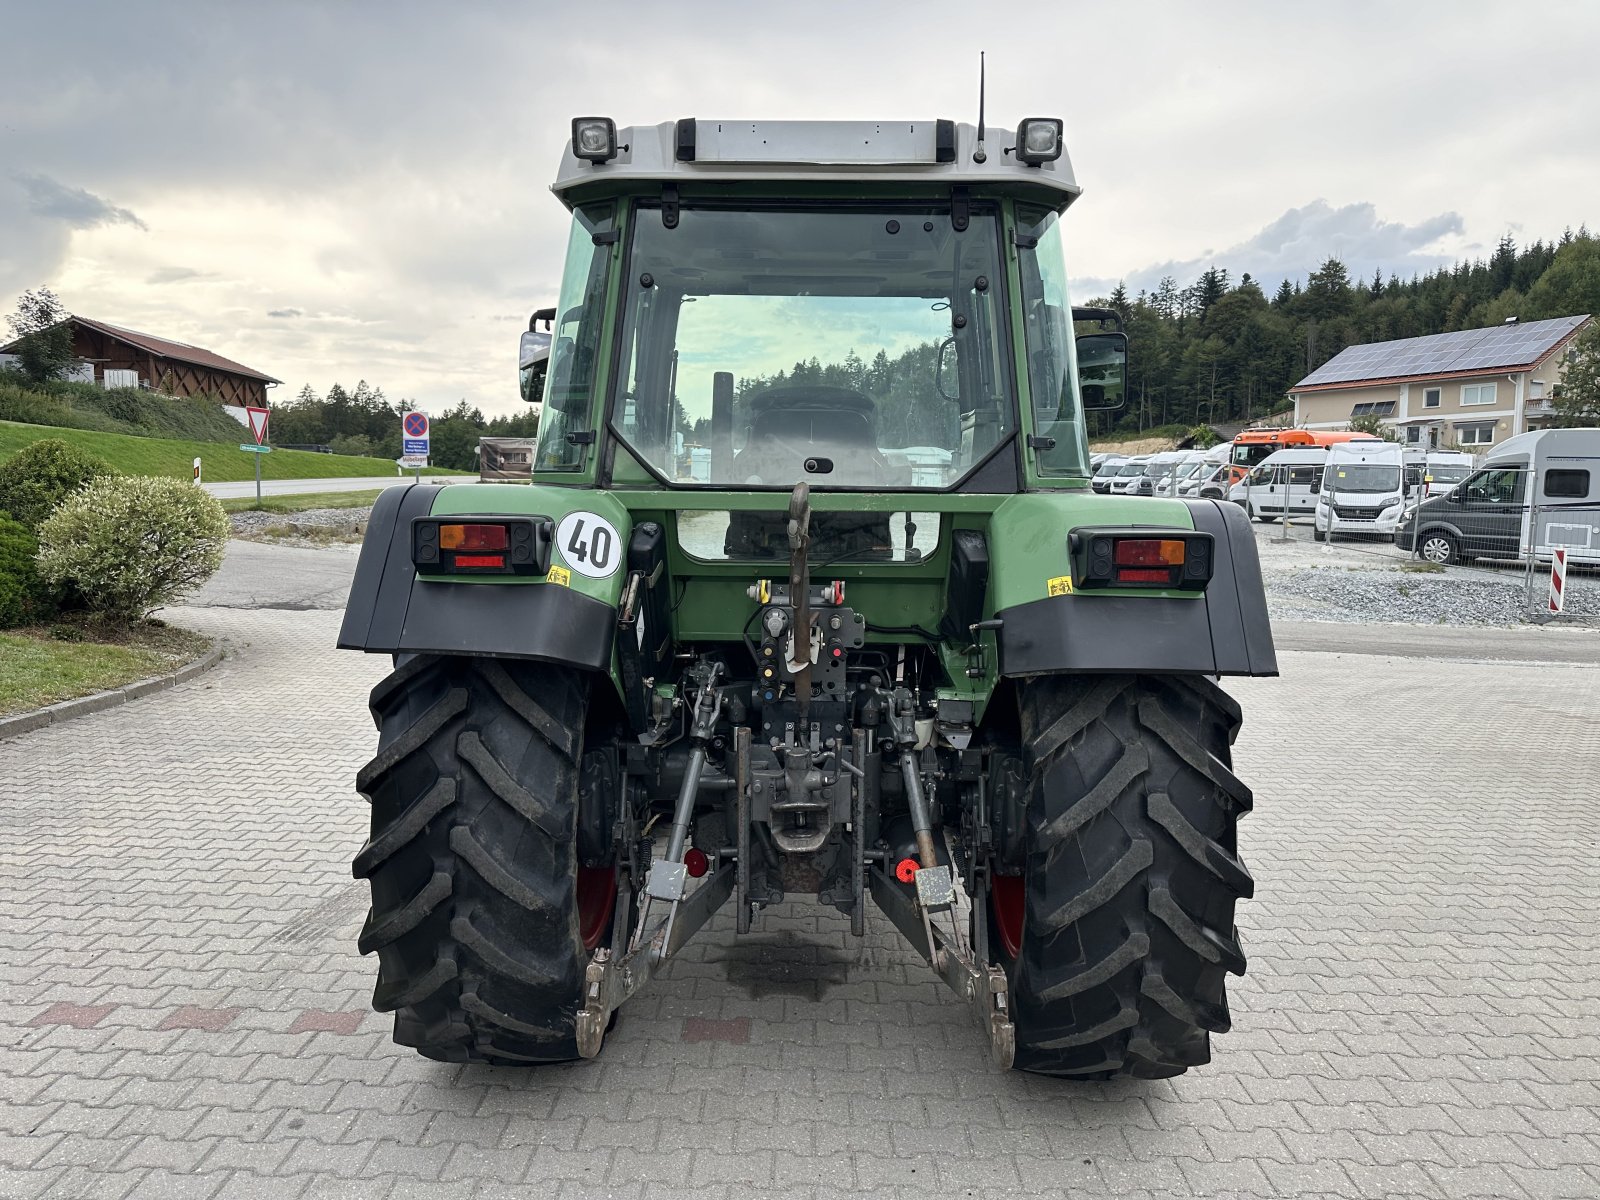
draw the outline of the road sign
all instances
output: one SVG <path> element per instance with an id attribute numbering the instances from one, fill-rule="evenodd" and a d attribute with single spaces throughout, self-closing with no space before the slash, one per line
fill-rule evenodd
<path id="1" fill-rule="evenodd" d="M 420 411 L 411 411 L 404 414 L 402 421 L 402 455 L 408 458 L 427 458 L 430 451 L 430 441 L 429 420 L 426 414 Z"/>
<path id="2" fill-rule="evenodd" d="M 246 406 L 246 410 L 249 420 L 250 428 L 256 443 L 260 445 L 266 442 L 270 409 L 263 407 Z"/>
<path id="3" fill-rule="evenodd" d="M 428 466 L 428 459 L 426 455 L 411 455 L 407 454 L 395 460 L 398 465 L 406 469 L 420 469 Z"/>
<path id="4" fill-rule="evenodd" d="M 240 444 L 239 448 L 243 451 L 258 454 L 264 454 L 271 453 L 273 449 L 269 446 L 252 444 Z"/>

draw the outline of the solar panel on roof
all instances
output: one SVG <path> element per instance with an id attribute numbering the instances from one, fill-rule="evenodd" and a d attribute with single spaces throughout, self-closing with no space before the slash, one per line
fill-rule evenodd
<path id="1" fill-rule="evenodd" d="M 1458 331 L 1346 348 L 1295 386 L 1361 381 L 1373 379 L 1521 367 L 1535 362 L 1587 318 L 1581 315 L 1547 320 Z"/>

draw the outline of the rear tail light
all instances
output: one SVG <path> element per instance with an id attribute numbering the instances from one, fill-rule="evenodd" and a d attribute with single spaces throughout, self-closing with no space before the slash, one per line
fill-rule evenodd
<path id="1" fill-rule="evenodd" d="M 441 549 L 461 551 L 502 550 L 507 548 L 509 541 L 509 533 L 506 526 L 497 524 L 444 524 L 439 527 L 439 544 Z"/>
<path id="2" fill-rule="evenodd" d="M 508 517 L 476 515 L 444 518 L 420 517 L 412 522 L 412 560 L 417 572 L 424 575 L 481 574 L 544 575 L 549 570 L 554 523 L 549 517 Z"/>
<path id="3" fill-rule="evenodd" d="M 1203 590 L 1212 578 L 1214 538 L 1208 533 L 1181 530 L 1125 529 L 1088 529 L 1075 531 L 1069 538 L 1076 588 L 1087 589 L 1119 587 Z"/>

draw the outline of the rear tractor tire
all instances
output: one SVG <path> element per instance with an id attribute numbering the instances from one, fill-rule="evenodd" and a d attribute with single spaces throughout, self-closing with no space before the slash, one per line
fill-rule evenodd
<path id="1" fill-rule="evenodd" d="M 616 868 L 599 863 L 579 824 L 580 780 L 589 679 L 573 669 L 516 661 L 422 655 L 407 660 L 372 691 L 370 706 L 380 732 L 378 755 L 358 774 L 357 787 L 371 802 L 371 838 L 353 860 L 353 875 L 370 881 L 372 904 L 357 946 L 379 957 L 373 1008 L 394 1013 L 394 1040 L 436 1060 L 514 1065 L 560 1062 L 578 1058 L 574 1023 L 591 950 L 610 941 L 616 896 Z"/>
<path id="2" fill-rule="evenodd" d="M 1191 677 L 1107 676 L 1046 678 L 1024 683 L 1019 696 L 1026 794 L 1025 872 L 994 879 L 990 943 L 1009 976 L 1018 1069 L 1087 1080 L 1170 1077 L 1210 1060 L 1209 1035 L 1230 1028 L 1224 977 L 1244 972 L 1246 960 L 1233 921 L 1235 901 L 1253 895 L 1253 879 L 1236 854 L 1236 821 L 1252 804 L 1251 791 L 1232 774 L 1230 747 L 1241 720 L 1237 705 L 1211 681 Z"/>

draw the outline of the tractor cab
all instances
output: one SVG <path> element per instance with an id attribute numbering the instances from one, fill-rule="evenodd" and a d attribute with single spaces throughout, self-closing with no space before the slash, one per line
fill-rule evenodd
<path id="1" fill-rule="evenodd" d="M 357 783 L 373 802 L 372 838 L 355 865 L 372 882 L 373 912 L 359 944 L 380 957 L 374 1005 L 395 1013 L 395 1038 L 447 1062 L 538 1063 L 598 1055 L 613 1014 L 726 903 L 743 935 L 761 910 L 809 893 L 865 936 L 870 903 L 967 1004 L 997 1063 L 1077 1078 L 1170 1076 L 1206 1059 L 1209 1033 L 1226 1027 L 1223 976 L 1244 970 L 1231 912 L 1250 886 L 1232 831 L 1250 796 L 1226 767 L 1238 711 L 1209 677 L 1277 673 L 1253 538 L 1240 510 L 1217 502 L 1093 494 L 1084 412 L 1123 403 L 1128 349 L 1117 312 L 1071 307 L 1061 216 L 1079 196 L 1057 119 L 1030 118 L 1003 132 L 949 122 L 762 122 L 691 119 L 621 129 L 605 118 L 577 118 L 553 189 L 571 217 L 559 302 L 545 313 L 550 349 L 531 484 L 390 488 L 374 508 L 339 644 L 397 656 L 397 670 L 372 693 L 380 749 Z"/>
<path id="2" fill-rule="evenodd" d="M 1102 408 L 1121 404 L 1127 343 L 1118 331 L 1075 339 L 1058 217 L 1079 193 L 1053 121 L 1030 122 L 980 151 L 977 130 L 949 122 L 861 123 L 685 121 L 619 130 L 602 119 L 579 119 L 555 189 L 574 213 L 536 470 L 554 478 L 593 474 L 597 483 L 789 491 L 803 481 L 814 491 L 1016 492 L 1032 486 L 1083 487 L 1090 474 L 1082 420 L 1084 391 Z"/>

